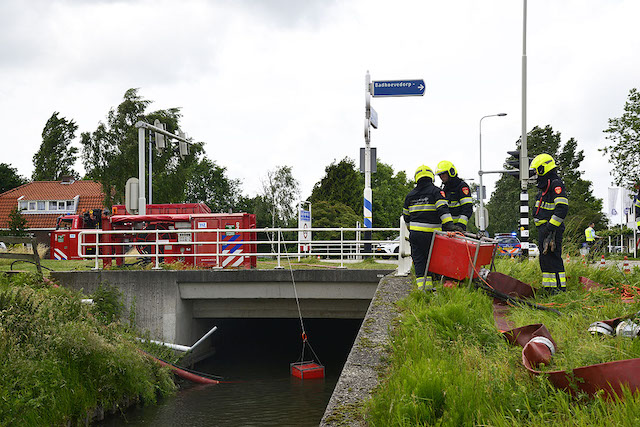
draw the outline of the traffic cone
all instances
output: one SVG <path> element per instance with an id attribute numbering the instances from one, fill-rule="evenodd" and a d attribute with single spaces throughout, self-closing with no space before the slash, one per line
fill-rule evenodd
<path id="1" fill-rule="evenodd" d="M 601 257 L 600 268 L 605 268 L 605 257 L 603 254 Z"/>
<path id="2" fill-rule="evenodd" d="M 566 257 L 566 263 L 570 263 L 571 262 L 569 254 L 567 254 Z"/>
<path id="3" fill-rule="evenodd" d="M 623 271 L 625 274 L 629 274 L 631 272 L 630 269 L 627 256 L 624 257 L 623 267 Z"/>

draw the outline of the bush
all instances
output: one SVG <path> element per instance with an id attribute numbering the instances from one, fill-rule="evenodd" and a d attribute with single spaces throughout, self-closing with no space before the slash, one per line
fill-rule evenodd
<path id="1" fill-rule="evenodd" d="M 97 293 L 103 302 L 102 309 L 96 312 L 80 302 L 82 295 L 54 285 L 35 275 L 17 275 L 10 278 L 0 276 L 0 383 L 0 425 L 55 425 L 84 423 L 86 416 L 98 407 L 112 409 L 124 400 L 155 402 L 158 396 L 173 392 L 174 386 L 170 373 L 140 353 L 132 337 L 126 334 L 124 327 L 116 323 L 105 324 L 104 319 L 114 318 L 118 310 L 117 293 L 107 287 Z"/>

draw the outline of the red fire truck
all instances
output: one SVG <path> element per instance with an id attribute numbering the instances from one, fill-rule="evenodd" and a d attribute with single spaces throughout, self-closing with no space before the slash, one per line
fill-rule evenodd
<path id="1" fill-rule="evenodd" d="M 95 229 L 119 231 L 118 233 L 106 233 L 99 236 L 99 249 L 104 265 L 111 265 L 112 258 L 107 255 L 113 255 L 117 265 L 122 265 L 125 261 L 123 255 L 135 248 L 138 256 L 154 260 L 157 252 L 160 262 L 170 263 L 179 261 L 185 264 L 201 267 L 256 268 L 256 256 L 243 256 L 244 253 L 256 253 L 256 244 L 242 242 L 256 242 L 257 232 L 234 232 L 235 229 L 256 229 L 255 215 L 244 213 L 222 214 L 213 214 L 205 204 L 165 204 L 147 205 L 146 215 L 130 215 L 123 205 L 113 206 L 113 215 L 106 215 L 98 209 L 78 215 L 66 215 L 58 218 L 56 229 L 51 235 L 51 259 L 82 259 L 82 255 L 95 255 L 96 234 L 84 233 L 81 247 L 79 244 L 80 232 Z M 207 232 L 193 230 L 213 230 Z M 125 233 L 130 230 L 138 232 Z M 150 233 L 139 233 L 146 230 Z M 78 253 L 79 246 L 82 253 Z"/>

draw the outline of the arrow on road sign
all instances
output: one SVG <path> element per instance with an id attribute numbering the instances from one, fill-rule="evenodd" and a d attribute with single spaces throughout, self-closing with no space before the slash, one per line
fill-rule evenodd
<path id="1" fill-rule="evenodd" d="M 378 97 L 411 96 L 423 96 L 425 91 L 425 85 L 424 80 L 420 79 L 418 80 L 405 80 L 383 81 L 372 81 L 372 93 L 371 91 L 373 97 Z"/>

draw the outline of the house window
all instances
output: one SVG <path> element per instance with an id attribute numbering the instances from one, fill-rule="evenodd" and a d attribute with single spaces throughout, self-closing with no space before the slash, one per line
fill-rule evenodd
<path id="1" fill-rule="evenodd" d="M 62 212 L 71 213 L 75 212 L 76 204 L 74 200 L 38 200 L 30 201 L 20 200 L 18 203 L 18 208 L 25 213 L 33 214 L 50 213 L 55 213 Z"/>

